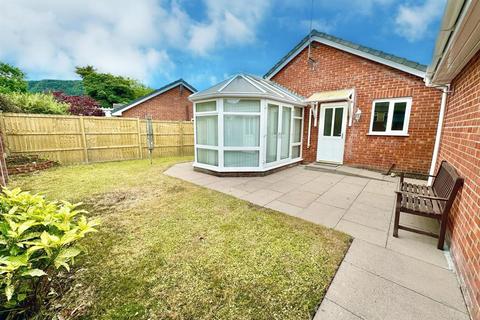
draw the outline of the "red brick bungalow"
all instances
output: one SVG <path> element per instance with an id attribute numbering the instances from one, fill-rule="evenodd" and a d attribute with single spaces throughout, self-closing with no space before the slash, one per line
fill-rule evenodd
<path id="1" fill-rule="evenodd" d="M 438 126 L 437 139 L 431 171 L 435 172 L 442 160 L 446 160 L 455 167 L 458 172 L 464 179 L 464 184 L 456 198 L 449 216 L 450 249 L 471 315 L 474 320 L 480 320 L 480 50 L 480 1 L 458 1 L 448 0 L 432 63 L 428 69 L 426 79 L 427 85 L 444 87 L 444 97 Z"/>
<path id="2" fill-rule="evenodd" d="M 424 79 L 426 66 L 376 50 L 358 45 L 314 30 L 273 67 L 264 77 L 277 83 L 307 98 L 310 107 L 304 108 L 303 150 L 302 154 L 304 163 L 316 161 L 341 163 L 349 165 L 386 171 L 393 166 L 396 171 L 427 173 L 431 164 L 441 97 L 441 90 L 425 86 Z"/>
<path id="3" fill-rule="evenodd" d="M 180 121 L 190 121 L 193 115 L 192 108 L 192 104 L 187 97 L 197 91 L 194 87 L 182 79 L 179 79 L 156 90 L 150 94 L 140 98 L 126 105 L 115 108 L 112 112 L 112 116 L 139 118 L 152 117 L 153 120 Z"/>

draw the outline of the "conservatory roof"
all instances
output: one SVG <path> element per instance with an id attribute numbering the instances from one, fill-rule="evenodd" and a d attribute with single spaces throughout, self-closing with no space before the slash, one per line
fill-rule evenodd
<path id="1" fill-rule="evenodd" d="M 189 97 L 191 101 L 196 101 L 220 97 L 250 97 L 267 98 L 292 104 L 299 105 L 305 105 L 304 98 L 294 93 L 272 81 L 251 75 L 243 74 L 238 74 L 207 89 L 193 94 Z"/>

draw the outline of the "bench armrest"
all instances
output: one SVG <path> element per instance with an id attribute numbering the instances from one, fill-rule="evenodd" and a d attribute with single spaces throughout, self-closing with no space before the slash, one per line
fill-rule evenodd
<path id="1" fill-rule="evenodd" d="M 401 191 L 396 190 L 395 193 L 398 194 L 402 194 L 413 197 L 417 197 L 422 198 L 434 200 L 444 201 L 448 201 L 450 199 L 446 198 L 434 196 L 431 196 L 414 193 L 409 192 Z"/>

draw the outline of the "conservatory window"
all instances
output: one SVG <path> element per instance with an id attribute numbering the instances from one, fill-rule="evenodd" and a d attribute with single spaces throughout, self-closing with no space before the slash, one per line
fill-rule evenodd
<path id="1" fill-rule="evenodd" d="M 210 115 L 208 116 L 197 116 L 196 119 L 197 141 L 195 142 L 199 145 L 218 146 L 218 115 Z"/>

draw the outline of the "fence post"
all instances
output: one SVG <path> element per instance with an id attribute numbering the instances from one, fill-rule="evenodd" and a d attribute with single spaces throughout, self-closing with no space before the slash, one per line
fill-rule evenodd
<path id="1" fill-rule="evenodd" d="M 84 120 L 83 116 L 80 116 L 79 119 L 80 123 L 80 127 L 81 131 L 83 148 L 84 154 L 84 158 L 86 163 L 89 163 L 88 150 L 87 145 L 87 141 L 85 131 Z"/>
<path id="2" fill-rule="evenodd" d="M 179 138 L 180 152 L 180 156 L 184 157 L 184 137 L 183 126 L 183 122 L 181 121 L 179 121 L 180 131 Z"/>
<path id="3" fill-rule="evenodd" d="M 139 155 L 139 159 L 143 159 L 142 145 L 141 140 L 141 125 L 140 118 L 137 118 L 137 123 L 138 141 Z"/>

